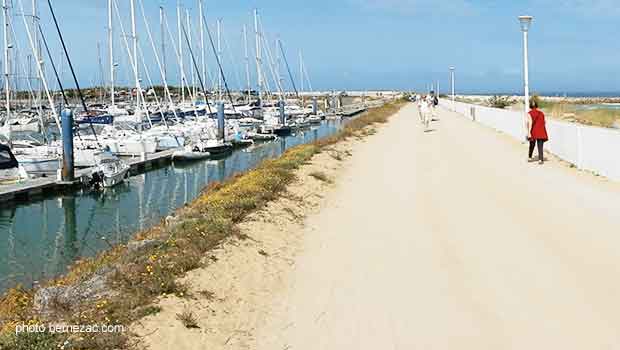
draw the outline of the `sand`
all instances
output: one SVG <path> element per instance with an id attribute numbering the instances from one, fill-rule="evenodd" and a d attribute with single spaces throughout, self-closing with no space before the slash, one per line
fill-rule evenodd
<path id="1" fill-rule="evenodd" d="M 272 205 L 243 230 L 253 239 L 226 244 L 217 254 L 217 262 L 188 276 L 196 288 L 215 292 L 216 301 L 168 299 L 162 301 L 163 312 L 145 319 L 142 327 L 135 327 L 151 349 L 564 349 L 609 349 L 620 347 L 620 293 L 620 185 L 568 167 L 553 159 L 542 166 L 526 161 L 526 146 L 503 135 L 444 110 L 432 125 L 434 131 L 424 134 L 414 107 L 409 105 L 368 140 L 341 146 L 354 154 L 342 162 L 323 154 L 301 173 L 300 181 L 290 189 L 295 194 L 305 193 L 305 201 L 285 199 Z M 186 330 L 173 316 L 187 306 L 196 312 L 201 329 Z M 325 184 L 306 175 L 323 168 L 336 184 Z M 297 214 L 287 217 L 289 207 Z M 256 253 L 262 248 L 268 256 Z"/>

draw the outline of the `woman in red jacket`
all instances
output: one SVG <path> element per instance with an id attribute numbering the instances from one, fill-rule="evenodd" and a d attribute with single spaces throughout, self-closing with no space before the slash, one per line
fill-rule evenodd
<path id="1" fill-rule="evenodd" d="M 543 164 L 544 160 L 543 155 L 543 148 L 544 142 L 548 141 L 548 136 L 546 128 L 545 116 L 543 112 L 538 109 L 538 103 L 534 100 L 530 100 L 530 109 L 528 121 L 528 130 L 529 150 L 529 159 L 533 161 L 532 157 L 535 146 L 538 148 L 538 154 L 539 164 Z"/>

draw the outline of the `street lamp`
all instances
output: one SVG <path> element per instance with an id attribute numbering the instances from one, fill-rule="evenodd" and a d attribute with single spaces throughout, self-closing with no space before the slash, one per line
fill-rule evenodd
<path id="1" fill-rule="evenodd" d="M 448 69 L 450 69 L 451 89 L 452 101 L 452 110 L 455 111 L 455 105 L 454 107 L 455 101 L 455 67 L 452 66 Z"/>
<path id="2" fill-rule="evenodd" d="M 523 43 L 524 51 L 523 49 L 524 71 L 524 100 L 525 120 L 526 136 L 527 134 L 527 115 L 529 107 L 529 75 L 528 52 L 528 32 L 532 22 L 533 18 L 532 16 L 520 16 L 519 19 L 523 36 Z"/>

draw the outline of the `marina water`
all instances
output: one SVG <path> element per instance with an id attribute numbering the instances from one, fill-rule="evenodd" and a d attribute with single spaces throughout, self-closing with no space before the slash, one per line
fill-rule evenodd
<path id="1" fill-rule="evenodd" d="M 34 199 L 24 203 L 12 203 L 0 205 L 0 292 L 19 284 L 27 287 L 66 272 L 68 266 L 81 257 L 90 257 L 116 244 L 127 242 L 136 232 L 154 225 L 180 207 L 196 198 L 204 187 L 215 181 L 222 181 L 240 172 L 253 168 L 263 160 L 278 157 L 287 149 L 300 144 L 309 143 L 333 134 L 343 125 L 344 121 L 324 121 L 321 125 L 298 132 L 292 136 L 265 143 L 259 143 L 247 149 L 236 151 L 224 160 L 177 164 L 154 169 L 132 177 L 122 185 L 102 191 L 86 190 L 61 196 L 57 195 Z"/>

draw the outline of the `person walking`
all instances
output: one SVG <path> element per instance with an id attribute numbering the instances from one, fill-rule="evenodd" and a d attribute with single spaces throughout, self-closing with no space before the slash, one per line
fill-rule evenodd
<path id="1" fill-rule="evenodd" d="M 545 114 L 538 109 L 538 103 L 534 100 L 530 100 L 530 111 L 528 114 L 529 117 L 527 122 L 529 146 L 528 161 L 536 161 L 532 158 L 534 149 L 536 146 L 538 150 L 538 160 L 541 165 L 544 163 L 543 150 L 544 144 L 548 139 L 548 134 L 546 128 Z"/>
<path id="2" fill-rule="evenodd" d="M 425 102 L 425 96 L 420 96 L 417 101 L 417 105 L 420 119 L 421 124 L 422 123 L 424 123 L 423 106 L 422 106 Z"/>
<path id="3" fill-rule="evenodd" d="M 425 131 L 428 131 L 429 126 L 432 112 L 431 110 L 432 100 L 430 97 L 426 96 L 423 100 L 420 107 L 420 112 L 423 125 L 424 125 Z"/>

